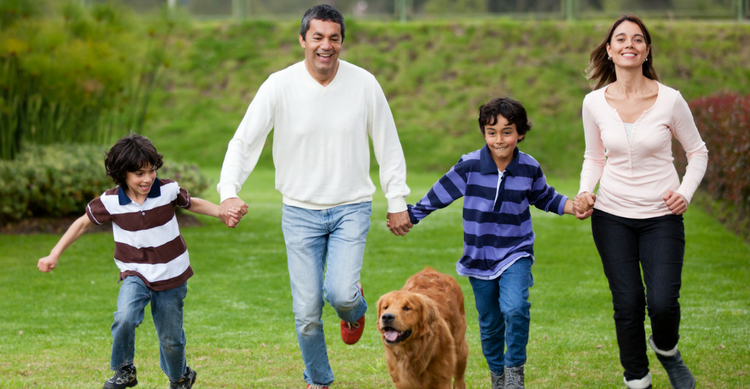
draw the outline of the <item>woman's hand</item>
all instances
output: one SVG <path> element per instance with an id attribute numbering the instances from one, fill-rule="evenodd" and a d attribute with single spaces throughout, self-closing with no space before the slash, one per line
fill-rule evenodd
<path id="1" fill-rule="evenodd" d="M 681 215 L 686 212 L 687 208 L 689 204 L 683 195 L 676 192 L 670 190 L 664 195 L 663 199 L 666 204 L 670 210 L 674 215 Z"/>
<path id="2" fill-rule="evenodd" d="M 596 201 L 596 195 L 587 192 L 583 192 L 574 198 L 574 209 L 575 215 L 578 219 L 583 220 L 591 216 L 593 212 L 593 207 Z"/>

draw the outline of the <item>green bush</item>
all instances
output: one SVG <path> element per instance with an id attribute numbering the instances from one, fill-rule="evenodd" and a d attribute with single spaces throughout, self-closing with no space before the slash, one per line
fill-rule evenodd
<path id="1" fill-rule="evenodd" d="M 703 183 L 703 187 L 713 201 L 709 203 L 712 213 L 745 240 L 750 242 L 750 176 L 746 173 L 750 167 L 750 135 L 748 131 L 750 124 L 750 96 L 733 93 L 722 93 L 692 100 L 689 104 L 694 114 L 696 124 L 709 151 L 709 161 Z M 684 151 L 675 145 L 674 153 L 678 166 L 684 171 L 687 161 Z"/>
<path id="2" fill-rule="evenodd" d="M 12 159 L 28 144 L 85 143 L 107 144 L 110 140 L 130 131 L 141 133 L 152 91 L 163 68 L 169 66 L 169 59 L 164 50 L 175 24 L 170 15 L 157 19 L 140 20 L 125 8 L 113 2 L 93 4 L 87 7 L 81 1 L 65 1 L 35 0 L 49 7 L 49 13 L 22 18 L 6 28 L 0 28 L 0 142 L 0 159 Z M 8 14 L 7 10 L 0 7 L 0 15 Z"/>
<path id="3" fill-rule="evenodd" d="M 0 222 L 4 222 L 44 216 L 60 216 L 83 213 L 87 203 L 115 185 L 106 174 L 103 163 L 106 149 L 99 145 L 67 145 L 29 146 L 13 161 L 0 161 Z M 160 177 L 174 179 L 194 196 L 198 196 L 210 185 L 207 179 L 195 166 L 166 160 L 159 173 Z"/>

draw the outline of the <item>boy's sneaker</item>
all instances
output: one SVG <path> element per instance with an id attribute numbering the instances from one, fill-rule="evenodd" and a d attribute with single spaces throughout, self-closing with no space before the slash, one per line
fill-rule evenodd
<path id="1" fill-rule="evenodd" d="M 505 389 L 524 389 L 524 367 L 522 364 L 521 366 L 511 367 L 506 366 L 504 374 L 505 378 Z"/>
<path id="2" fill-rule="evenodd" d="M 345 322 L 344 320 L 341 320 L 341 335 L 344 342 L 349 345 L 352 345 L 358 342 L 362 335 L 364 330 L 365 320 L 365 314 L 354 323 Z M 360 290 L 363 299 L 364 298 L 362 285 L 359 281 L 357 284 Z"/>
<path id="3" fill-rule="evenodd" d="M 491 371 L 491 377 L 492 389 L 505 389 L 504 374 L 499 375 Z"/>
<path id="4" fill-rule="evenodd" d="M 138 383 L 136 375 L 136 368 L 133 364 L 119 368 L 115 373 L 114 376 L 105 382 L 103 389 L 122 389 L 136 386 Z"/>
<path id="5" fill-rule="evenodd" d="M 170 389 L 190 389 L 196 380 L 197 372 L 188 366 L 186 366 L 186 372 L 183 376 L 179 381 L 173 382 L 170 385 Z"/>
<path id="6" fill-rule="evenodd" d="M 326 389 L 330 388 L 328 386 L 316 385 L 312 384 L 308 384 L 307 387 L 307 389 Z"/>

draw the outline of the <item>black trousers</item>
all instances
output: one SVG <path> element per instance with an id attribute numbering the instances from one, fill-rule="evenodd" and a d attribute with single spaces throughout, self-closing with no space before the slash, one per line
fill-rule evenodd
<path id="1" fill-rule="evenodd" d="M 682 215 L 669 215 L 646 219 L 630 219 L 615 216 L 595 209 L 591 221 L 593 237 L 600 256 L 612 295 L 616 331 L 621 363 L 625 370 L 624 375 L 627 380 L 642 379 L 648 372 L 647 341 L 644 326 L 646 309 L 650 320 L 655 344 L 661 350 L 670 350 L 676 347 L 679 337 L 680 312 L 679 295 L 685 247 L 684 226 Z"/>

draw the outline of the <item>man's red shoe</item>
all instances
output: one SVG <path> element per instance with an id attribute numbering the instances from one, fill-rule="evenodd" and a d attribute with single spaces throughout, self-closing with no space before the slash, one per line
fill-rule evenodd
<path id="1" fill-rule="evenodd" d="M 364 330 L 365 322 L 365 314 L 356 321 L 357 322 L 351 323 L 346 322 L 343 320 L 341 320 L 341 333 L 342 339 L 347 345 L 352 345 L 358 342 L 362 335 Z M 364 299 L 363 291 L 361 283 L 358 282 L 358 286 L 361 294 Z"/>

